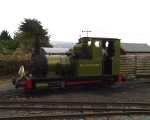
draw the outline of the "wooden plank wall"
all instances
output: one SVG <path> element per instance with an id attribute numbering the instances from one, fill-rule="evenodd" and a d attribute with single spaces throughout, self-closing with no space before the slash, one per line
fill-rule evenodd
<path id="1" fill-rule="evenodd" d="M 134 55 L 121 55 L 120 58 L 120 73 L 121 73 L 127 76 L 131 77 L 135 77 L 136 75 L 136 56 Z"/>
<path id="2" fill-rule="evenodd" d="M 147 77 L 145 76 L 150 76 L 150 55 L 121 55 L 120 58 L 120 73 L 124 73 L 123 74 L 128 76 L 131 77 L 138 77 L 143 76 Z"/>

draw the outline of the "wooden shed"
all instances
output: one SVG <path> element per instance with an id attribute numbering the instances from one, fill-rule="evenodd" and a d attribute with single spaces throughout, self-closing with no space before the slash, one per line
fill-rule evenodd
<path id="1" fill-rule="evenodd" d="M 126 55 L 121 55 L 120 64 L 121 64 L 120 71 L 122 73 L 128 76 L 137 77 L 150 77 L 150 46 L 146 44 L 129 43 L 122 43 L 121 46 L 122 46 L 122 50 L 125 54 Z"/>

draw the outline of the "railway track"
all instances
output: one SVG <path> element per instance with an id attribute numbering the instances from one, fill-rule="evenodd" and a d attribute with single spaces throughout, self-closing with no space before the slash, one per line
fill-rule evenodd
<path id="1" fill-rule="evenodd" d="M 0 120 L 2 119 L 5 120 L 9 119 L 16 120 L 22 120 L 28 119 L 28 120 L 32 119 L 32 120 L 36 119 L 40 119 L 45 120 L 55 118 L 75 118 L 90 117 L 97 116 L 116 115 L 132 115 L 130 114 L 137 115 L 150 115 L 150 103 L 136 103 L 122 102 L 118 103 L 92 102 L 60 102 L 36 101 L 21 101 L 23 102 L 17 101 L 0 101 L 0 111 L 5 111 L 9 113 L 9 111 L 14 111 L 18 114 L 12 116 L 8 116 L 0 117 Z M 25 112 L 29 114 L 23 115 L 19 114 L 20 110 Z M 36 112 L 37 112 L 37 114 L 33 113 Z M 39 115 L 40 113 L 40 117 Z"/>
<path id="2" fill-rule="evenodd" d="M 134 111 L 130 112 L 132 111 L 128 112 L 108 112 L 110 113 L 106 112 L 102 112 L 92 113 L 76 114 L 70 114 L 56 115 L 52 115 L 36 116 L 24 116 L 10 117 L 6 117 L 0 118 L 0 120 L 43 120 L 58 119 L 77 119 L 75 120 L 81 119 L 79 120 L 83 119 L 86 120 L 85 118 L 89 119 L 87 118 L 100 117 L 106 116 L 109 117 L 119 115 L 144 115 L 142 114 L 146 115 L 150 115 L 150 113 L 149 112 L 145 112 L 139 111 L 141 112 Z"/>

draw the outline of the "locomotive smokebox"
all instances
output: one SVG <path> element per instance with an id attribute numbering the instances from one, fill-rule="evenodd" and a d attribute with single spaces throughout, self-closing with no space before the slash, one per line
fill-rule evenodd
<path id="1" fill-rule="evenodd" d="M 47 59 L 45 55 L 41 50 L 40 45 L 40 38 L 38 34 L 35 38 L 36 38 L 33 42 L 33 47 L 31 60 L 30 67 L 30 73 L 31 73 L 33 77 L 46 77 L 46 76 L 48 72 L 48 63 Z"/>

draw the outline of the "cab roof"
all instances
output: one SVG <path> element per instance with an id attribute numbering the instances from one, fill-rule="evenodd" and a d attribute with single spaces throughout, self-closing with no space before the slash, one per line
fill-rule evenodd
<path id="1" fill-rule="evenodd" d="M 97 37 L 83 37 L 78 40 L 83 40 L 92 41 L 90 40 L 95 41 L 117 41 L 121 39 L 115 38 L 111 38 Z"/>

